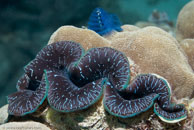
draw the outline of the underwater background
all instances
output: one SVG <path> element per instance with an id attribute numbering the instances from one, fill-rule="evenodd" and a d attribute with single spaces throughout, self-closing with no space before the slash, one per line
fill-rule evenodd
<path id="1" fill-rule="evenodd" d="M 16 83 L 17 81 L 23 73 L 23 68 L 28 62 L 32 60 L 42 47 L 46 45 L 49 39 L 51 34 L 59 27 L 63 25 L 73 25 L 77 27 L 87 26 L 88 19 L 93 9 L 97 7 L 101 7 L 108 12 L 116 14 L 119 18 L 122 24 L 134 24 L 140 21 L 148 21 L 150 15 L 152 14 L 153 10 L 164 12 L 168 15 L 168 19 L 173 23 L 172 26 L 174 26 L 177 18 L 178 13 L 185 4 L 191 0 L 113 0 L 92 0 L 94 1 L 88 0 L 40 0 L 42 1 L 36 0 L 31 1 L 21 0 L 16 1 L 10 0 L 1 0 L 0 3 L 0 107 L 7 103 L 6 96 L 16 91 Z"/>

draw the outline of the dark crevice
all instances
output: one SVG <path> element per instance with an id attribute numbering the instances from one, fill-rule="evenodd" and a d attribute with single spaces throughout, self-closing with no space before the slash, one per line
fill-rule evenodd
<path id="1" fill-rule="evenodd" d="M 117 92 L 123 99 L 128 100 L 132 100 L 142 98 L 146 96 L 147 95 L 141 94 L 137 93 L 139 94 L 137 94 L 125 92 L 117 91 Z"/>
<path id="2" fill-rule="evenodd" d="M 40 81 L 36 80 L 30 80 L 28 87 L 28 90 L 36 91 L 36 90 L 39 86 L 40 85 Z"/>

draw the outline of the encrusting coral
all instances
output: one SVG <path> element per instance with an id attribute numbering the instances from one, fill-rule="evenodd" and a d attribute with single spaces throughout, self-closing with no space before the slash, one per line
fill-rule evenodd
<path id="1" fill-rule="evenodd" d="M 181 41 L 180 44 L 180 45 L 186 54 L 188 58 L 188 61 L 193 70 L 194 70 L 194 50 L 193 52 L 194 48 L 194 39 L 185 39 Z"/>
<path id="2" fill-rule="evenodd" d="M 93 31 L 91 30 L 80 28 L 79 28 L 72 26 L 62 26 L 53 33 L 48 42 L 48 44 L 55 43 L 53 42 L 66 41 L 73 41 L 81 44 L 84 49 L 87 50 L 91 48 L 100 47 L 108 47 L 110 46 L 110 42 Z"/>
<path id="3" fill-rule="evenodd" d="M 166 80 L 158 75 L 150 74 L 144 74 L 137 76 L 131 84 L 129 84 L 130 78 L 130 67 L 127 59 L 123 53 L 109 47 L 95 48 L 88 50 L 85 54 L 80 44 L 68 41 L 59 42 L 48 45 L 39 52 L 34 60 L 31 61 L 25 68 L 25 75 L 19 80 L 18 87 L 18 92 L 8 96 L 9 104 L 8 112 L 12 115 L 21 116 L 34 112 L 37 108 L 44 100 L 46 94 L 50 106 L 56 110 L 62 112 L 70 112 L 85 109 L 97 102 L 100 98 L 103 92 L 103 88 L 105 87 L 104 96 L 104 105 L 107 111 L 114 115 L 122 118 L 131 117 L 148 110 L 154 103 L 154 112 L 164 121 L 170 123 L 175 123 L 187 118 L 187 112 L 183 105 L 176 105 L 171 103 L 171 90 L 170 86 Z M 43 88 L 48 88 L 48 95 L 47 90 L 43 91 L 37 91 Z M 30 75 L 30 78 L 26 77 Z M 33 84 L 29 83 L 33 81 Z"/>
<path id="4" fill-rule="evenodd" d="M 138 29 L 137 31 L 130 32 L 124 31 L 126 32 L 119 32 L 115 34 L 114 35 L 111 39 L 111 47 L 116 48 L 124 53 L 128 57 L 129 57 L 140 67 L 141 73 L 155 73 L 162 76 L 163 77 L 168 80 L 168 81 L 172 87 L 173 93 L 178 99 L 185 97 L 190 97 L 190 98 L 194 96 L 194 91 L 193 87 L 194 81 L 194 75 L 192 70 L 186 58 L 182 49 L 176 40 L 171 35 L 160 29 L 155 27 L 147 27 L 142 29 Z"/>
<path id="5" fill-rule="evenodd" d="M 123 32 L 127 31 L 130 32 L 135 31 L 141 28 L 138 27 L 133 25 L 129 25 L 127 24 L 120 27 L 123 29 Z"/>
<path id="6" fill-rule="evenodd" d="M 179 13 L 177 20 L 176 31 L 176 38 L 180 41 L 187 38 L 194 38 L 194 23 L 193 25 L 194 21 L 194 1 L 191 1 L 185 5 L 181 10 Z"/>
<path id="7" fill-rule="evenodd" d="M 134 25 L 140 28 L 144 28 L 150 26 L 158 27 L 158 28 L 162 29 L 170 34 L 174 37 L 176 34 L 175 35 L 175 30 L 176 30 L 174 26 L 170 26 L 167 24 L 158 24 L 144 21 L 140 21 L 138 22 Z"/>

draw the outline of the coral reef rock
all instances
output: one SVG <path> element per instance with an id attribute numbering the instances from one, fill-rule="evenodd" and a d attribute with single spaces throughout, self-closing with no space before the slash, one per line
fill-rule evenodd
<path id="1" fill-rule="evenodd" d="M 185 39 L 180 42 L 180 46 L 182 47 L 188 58 L 188 61 L 193 70 L 194 70 L 194 50 L 193 52 L 194 48 L 194 39 Z"/>
<path id="2" fill-rule="evenodd" d="M 184 122 L 182 128 L 182 130 L 193 130 L 194 126 L 193 128 L 194 124 L 193 126 L 194 120 L 194 98 L 190 99 L 186 98 L 182 98 L 182 99 L 176 101 L 176 102 L 181 103 L 183 103 L 188 111 L 188 117 L 187 118 Z"/>
<path id="3" fill-rule="evenodd" d="M 79 28 L 71 26 L 62 26 L 54 32 L 50 38 L 49 42 L 47 43 L 49 44 L 60 41 L 73 41 L 81 44 L 84 49 L 87 50 L 90 48 L 99 47 L 108 47 L 110 44 L 110 42 L 93 31 L 91 30 Z"/>
<path id="4" fill-rule="evenodd" d="M 123 119 L 124 118 L 119 118 L 109 114 L 110 113 L 106 112 L 103 106 L 102 100 L 85 110 L 79 111 L 80 112 L 64 113 L 60 113 L 49 108 L 46 117 L 47 122 L 49 122 L 51 126 L 53 126 L 59 130 L 68 130 L 72 129 L 75 130 L 79 130 L 83 129 L 90 130 L 104 129 L 117 130 L 115 129 L 119 127 L 122 128 L 130 128 L 132 124 L 137 124 L 141 122 L 142 120 L 147 119 L 148 119 L 153 110 L 150 110 L 137 116 L 136 117 Z"/>
<path id="5" fill-rule="evenodd" d="M 80 112 L 66 113 L 61 113 L 56 111 L 49 107 L 46 117 L 45 117 L 47 122 L 52 126 L 58 130 L 72 130 L 70 129 L 77 130 L 84 130 L 82 129 L 89 130 L 140 130 L 148 129 L 159 130 L 165 130 L 169 129 L 184 130 L 189 130 L 187 129 L 182 129 L 185 128 L 190 128 L 191 123 L 187 123 L 187 122 L 191 122 L 191 118 L 185 120 L 178 123 L 172 124 L 166 123 L 160 120 L 159 119 L 156 115 L 157 114 L 153 114 L 153 109 L 151 109 L 134 117 L 124 119 L 110 115 L 109 113 L 105 111 L 102 101 L 99 101 L 99 102 L 85 110 L 79 111 Z M 190 116 L 188 117 L 191 117 L 191 113 Z"/>
<path id="6" fill-rule="evenodd" d="M 130 25 L 127 24 L 120 27 L 124 30 L 122 31 L 126 31 L 130 32 L 135 31 L 139 29 L 141 29 L 136 26 L 132 25 Z"/>
<path id="7" fill-rule="evenodd" d="M 194 38 L 194 23 L 193 25 L 194 21 L 194 1 L 192 1 L 190 2 L 183 7 L 179 13 L 177 21 L 176 32 L 176 36 L 178 40 L 180 40 L 188 38 Z"/>
<path id="8" fill-rule="evenodd" d="M 2 124 L 6 122 L 8 117 L 8 115 L 7 108 L 8 110 L 8 105 L 4 105 L 4 106 L 0 108 L 0 114 L 1 112 L 0 117 L 0 124 Z"/>
<path id="9" fill-rule="evenodd" d="M 171 35 L 160 29 L 156 27 L 145 27 L 147 28 L 140 29 L 136 31 L 130 32 L 120 32 L 116 34 L 114 34 L 113 38 L 111 40 L 111 47 L 116 48 L 125 53 L 127 57 L 129 57 L 140 67 L 141 73 L 155 73 L 162 76 L 162 77 L 166 78 L 172 87 L 173 93 L 179 99 L 183 97 L 193 97 L 194 95 L 194 87 L 193 89 L 194 81 L 194 75 L 192 70 L 182 49 L 176 40 Z"/>
<path id="10" fill-rule="evenodd" d="M 127 24 L 120 27 L 123 29 L 122 33 L 125 32 L 131 32 L 136 31 L 141 28 L 138 27 L 133 25 L 129 25 Z M 110 41 L 112 40 L 117 33 L 116 31 L 113 31 L 111 34 L 103 36 L 105 38 Z"/>
<path id="11" fill-rule="evenodd" d="M 164 30 L 169 33 L 173 36 L 175 36 L 175 27 L 169 25 L 164 23 L 160 24 L 152 23 L 150 22 L 140 21 L 135 24 L 135 25 L 140 28 L 148 27 L 149 26 L 153 26 L 158 27 Z"/>
<path id="12" fill-rule="evenodd" d="M 14 129 L 25 130 L 37 130 L 35 129 L 42 130 L 52 130 L 45 125 L 38 122 L 29 121 L 27 122 L 12 122 L 1 125 L 0 128 L 2 130 Z"/>

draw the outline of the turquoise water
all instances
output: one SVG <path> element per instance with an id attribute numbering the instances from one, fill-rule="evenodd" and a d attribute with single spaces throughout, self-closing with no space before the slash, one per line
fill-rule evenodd
<path id="1" fill-rule="evenodd" d="M 175 23 L 179 10 L 190 0 L 113 0 L 93 0 L 91 3 L 91 0 L 78 0 L 74 1 L 64 0 L 59 0 L 55 1 L 51 0 L 40 0 L 28 1 L 22 0 L 18 1 L 6 0 L 1 0 L 0 3 L 0 106 L 6 104 L 6 96 L 16 91 L 16 83 L 19 78 L 23 73 L 23 68 L 29 61 L 33 59 L 38 51 L 45 45 L 49 39 L 50 35 L 59 27 L 63 25 L 73 25 L 79 27 L 83 26 L 87 26 L 87 22 L 90 14 L 94 8 L 99 7 L 103 8 L 109 12 L 116 14 L 120 19 L 123 24 L 134 24 L 139 21 L 147 21 L 149 16 L 155 8 L 156 10 L 167 13 L 169 20 Z"/>

